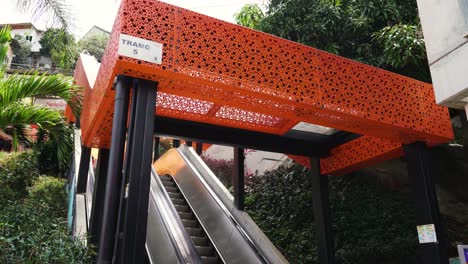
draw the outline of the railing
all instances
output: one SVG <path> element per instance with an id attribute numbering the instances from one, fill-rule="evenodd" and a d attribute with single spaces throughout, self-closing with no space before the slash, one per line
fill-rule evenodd
<path id="1" fill-rule="evenodd" d="M 51 74 L 61 74 L 69 76 L 73 76 L 75 70 L 71 69 L 64 69 L 53 67 L 47 68 L 43 66 L 34 65 L 26 63 L 20 63 L 12 62 L 7 69 L 7 73 L 27 73 L 31 71 L 35 71 L 41 73 L 53 75 Z"/>

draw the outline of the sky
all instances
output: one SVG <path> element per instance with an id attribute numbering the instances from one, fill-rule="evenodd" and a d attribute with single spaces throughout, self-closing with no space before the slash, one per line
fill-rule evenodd
<path id="1" fill-rule="evenodd" d="M 86 33 L 91 27 L 95 25 L 109 31 L 111 30 L 118 8 L 120 4 L 120 0 L 66 0 L 73 17 L 72 20 L 72 31 L 78 39 Z M 241 9 L 242 6 L 248 3 L 256 3 L 262 6 L 266 5 L 268 0 L 205 0 L 201 1 L 185 0 L 161 0 L 164 2 L 188 9 L 229 22 L 234 23 L 234 14 Z M 0 24 L 11 23 L 32 22 L 40 29 L 45 29 L 48 25 L 45 19 L 37 19 L 33 20 L 30 15 L 18 12 L 14 4 L 15 0 L 1 0 L 0 19 Z"/>

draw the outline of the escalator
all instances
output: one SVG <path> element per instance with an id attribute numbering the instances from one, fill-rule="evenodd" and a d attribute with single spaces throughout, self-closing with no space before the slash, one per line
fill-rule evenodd
<path id="1" fill-rule="evenodd" d="M 221 263 L 239 263 L 243 264 L 258 263 L 288 263 L 285 259 L 246 213 L 237 209 L 233 203 L 233 197 L 195 152 L 186 146 L 182 146 L 177 149 L 172 149 L 155 162 L 152 173 L 151 182 L 146 245 L 148 256 L 150 263 L 206 263 L 210 264 Z"/>
<path id="2" fill-rule="evenodd" d="M 193 213 L 172 177 L 168 175 L 165 175 L 160 178 L 169 196 L 181 219 L 186 231 L 189 235 L 197 251 L 200 256 L 203 263 L 208 264 L 215 264 L 222 263 L 218 255 L 211 242 L 202 228 L 198 220 Z"/>

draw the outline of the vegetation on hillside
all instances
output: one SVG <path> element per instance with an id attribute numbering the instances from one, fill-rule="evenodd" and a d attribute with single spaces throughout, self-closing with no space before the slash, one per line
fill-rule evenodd
<path id="1" fill-rule="evenodd" d="M 0 263 L 18 264 L 23 263 L 55 263 L 59 264 L 80 263 L 90 263 L 94 253 L 79 241 L 70 236 L 66 228 L 66 203 L 65 180 L 48 176 L 40 176 L 38 168 L 36 153 L 29 152 L 18 154 L 11 154 L 0 162 Z"/>

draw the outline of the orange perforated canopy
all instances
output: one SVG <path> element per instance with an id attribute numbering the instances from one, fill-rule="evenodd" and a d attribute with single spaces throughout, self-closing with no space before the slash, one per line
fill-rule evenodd
<path id="1" fill-rule="evenodd" d="M 114 92 L 111 88 L 116 75 L 121 74 L 158 81 L 157 115 L 273 134 L 283 135 L 301 121 L 355 133 L 364 136 L 331 150 L 331 156 L 322 160 L 322 173 L 341 173 L 394 156 L 401 152 L 401 144 L 423 141 L 432 144 L 445 143 L 453 137 L 450 121 L 447 109 L 436 105 L 431 85 L 257 31 L 221 21 L 155 0 L 123 0 L 94 85 L 90 87 L 83 64 L 79 62 L 75 74 L 78 84 L 88 84 L 81 122 L 84 145 L 109 149 L 112 121 Z M 153 63 L 124 56 L 118 54 L 120 34 L 130 35 L 163 44 L 162 64 Z"/>

